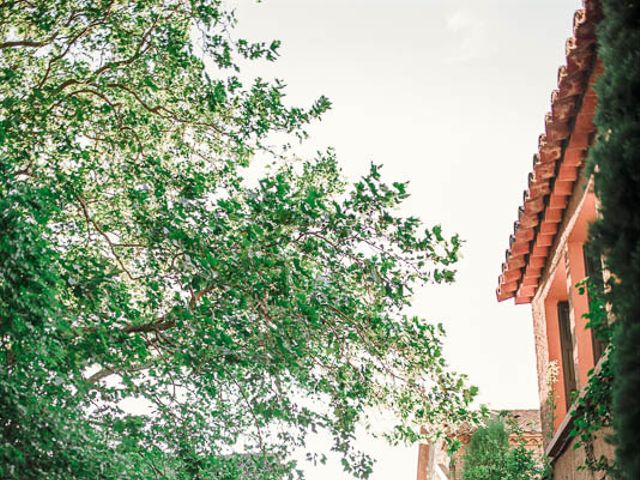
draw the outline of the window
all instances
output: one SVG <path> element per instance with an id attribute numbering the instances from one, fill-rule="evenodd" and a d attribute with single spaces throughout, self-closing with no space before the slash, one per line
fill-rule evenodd
<path id="1" fill-rule="evenodd" d="M 569 305 L 568 301 L 560 301 L 557 305 L 560 339 L 560 344 L 562 360 L 562 369 L 564 381 L 564 385 L 566 405 L 567 411 L 572 403 L 572 392 L 576 390 L 576 386 L 575 369 L 573 357 L 573 345 L 570 320 Z"/>

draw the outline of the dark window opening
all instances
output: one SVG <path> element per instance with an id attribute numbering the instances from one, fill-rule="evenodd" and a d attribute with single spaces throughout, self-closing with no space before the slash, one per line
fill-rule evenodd
<path id="1" fill-rule="evenodd" d="M 573 356 L 573 345 L 570 320 L 569 304 L 566 300 L 558 303 L 557 307 L 560 337 L 560 343 L 562 358 L 562 369 L 564 381 L 564 387 L 567 411 L 570 407 L 572 402 L 572 395 L 576 388 L 575 370 Z"/>

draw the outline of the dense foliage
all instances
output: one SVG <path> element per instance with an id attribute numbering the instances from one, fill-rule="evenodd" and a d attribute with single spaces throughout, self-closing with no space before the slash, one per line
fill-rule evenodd
<path id="1" fill-rule="evenodd" d="M 514 422 L 504 418 L 498 417 L 488 422 L 486 426 L 480 428 L 472 435 L 471 439 L 464 452 L 462 471 L 462 480 L 531 480 L 543 478 L 543 469 L 541 465 L 541 459 L 525 447 L 519 428 Z M 515 440 L 514 445 L 510 445 L 510 434 Z"/>
<path id="2" fill-rule="evenodd" d="M 371 459 L 353 449 L 354 427 L 370 407 L 386 407 L 399 418 L 394 439 L 416 439 L 416 425 L 439 426 L 464 418 L 475 389 L 465 387 L 464 378 L 449 371 L 441 353 L 441 327 L 403 313 L 414 287 L 423 282 L 450 282 L 459 247 L 458 238 L 445 238 L 438 227 L 425 230 L 417 219 L 398 216 L 396 209 L 407 196 L 404 183 L 384 184 L 375 165 L 357 184 L 345 184 L 331 151 L 307 162 L 293 162 L 263 145 L 278 132 L 304 138 L 304 126 L 330 106 L 324 97 L 306 109 L 285 105 L 283 83 L 242 80 L 239 61 L 277 58 L 278 43 L 254 43 L 233 37 L 234 17 L 215 0 L 50 0 L 46 1 L 0 0 L 0 405 L 0 477 L 7 479 L 116 479 L 284 478 L 296 471 L 290 452 L 303 446 L 309 431 L 328 430 L 348 472 L 365 478 L 371 470 Z M 256 152 L 271 152 L 275 163 L 255 185 L 242 180 L 242 172 Z"/>
<path id="3" fill-rule="evenodd" d="M 591 152 L 591 164 L 597 166 L 595 176 L 596 191 L 601 202 L 602 220 L 598 222 L 593 232 L 595 241 L 605 254 L 607 267 L 611 274 L 609 299 L 618 325 L 614 340 L 616 351 L 613 359 L 614 385 L 613 418 L 618 443 L 617 456 L 624 478 L 640 479 L 640 343 L 640 297 L 638 290 L 640 279 L 640 3 L 628 0 L 602 0 L 604 15 L 598 33 L 600 57 L 604 65 L 604 72 L 597 85 L 598 105 L 595 121 L 599 136 Z"/>

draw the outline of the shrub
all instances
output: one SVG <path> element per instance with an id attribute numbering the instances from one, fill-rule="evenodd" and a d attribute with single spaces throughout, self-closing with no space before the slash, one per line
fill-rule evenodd
<path id="1" fill-rule="evenodd" d="M 464 455 L 463 474 L 463 480 L 526 480 L 543 478 L 543 471 L 539 460 L 534 453 L 526 448 L 521 432 L 517 426 L 500 417 L 490 421 L 487 425 L 478 429 L 473 435 Z M 510 435 L 515 435 L 517 440 L 515 445 L 510 445 Z"/>

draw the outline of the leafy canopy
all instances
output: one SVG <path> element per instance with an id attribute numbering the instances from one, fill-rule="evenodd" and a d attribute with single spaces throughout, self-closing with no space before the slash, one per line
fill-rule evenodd
<path id="1" fill-rule="evenodd" d="M 255 43 L 233 37 L 234 16 L 214 0 L 146 0 L 138 2 L 70 0 L 0 2 L 0 395 L 0 477 L 8 479 L 116 479 L 284 478 L 296 473 L 290 452 L 302 447 L 309 431 L 328 430 L 348 472 L 363 478 L 371 472 L 371 459 L 352 448 L 355 426 L 371 406 L 389 408 L 399 418 L 393 439 L 416 440 L 416 425 L 440 425 L 468 417 L 467 406 L 474 393 L 461 376 L 449 372 L 441 353 L 441 327 L 403 313 L 417 283 L 452 281 L 460 242 L 395 212 L 407 195 L 404 183 L 384 184 L 376 166 L 355 185 L 343 181 L 332 151 L 305 162 L 288 161 L 274 151 L 275 166 L 251 187 L 240 174 L 274 133 L 305 137 L 304 127 L 330 106 L 324 97 L 305 109 L 285 105 L 283 82 L 242 81 L 238 61 L 277 58 L 278 43 Z"/>

